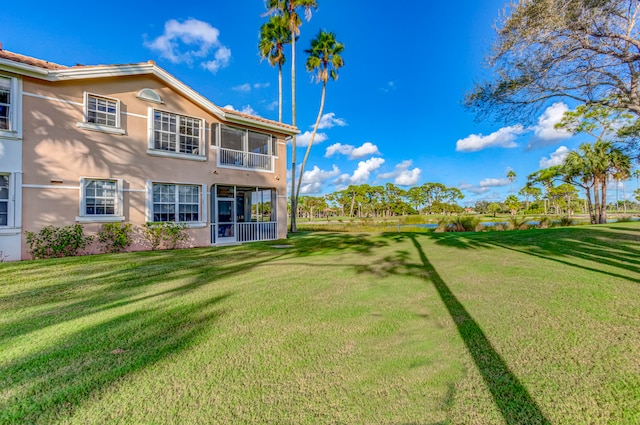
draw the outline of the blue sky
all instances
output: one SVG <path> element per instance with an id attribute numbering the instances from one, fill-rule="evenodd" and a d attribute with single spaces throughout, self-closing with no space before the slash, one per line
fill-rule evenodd
<path id="1" fill-rule="evenodd" d="M 552 128 L 568 105 L 553 102 L 531 122 L 479 122 L 461 105 L 465 93 L 488 72 L 482 65 L 494 36 L 493 25 L 506 0 L 488 0 L 464 3 L 415 0 L 393 4 L 374 0 L 318 0 L 319 8 L 301 28 L 297 62 L 298 126 L 302 133 L 310 132 L 318 112 L 321 88 L 304 69 L 304 50 L 320 29 L 332 31 L 345 46 L 343 56 L 345 63 L 336 82 L 329 81 L 322 130 L 313 145 L 302 194 L 319 195 L 353 184 L 383 184 L 389 181 L 406 188 L 430 181 L 460 188 L 466 197 L 461 204 L 473 204 L 478 200 L 504 200 L 512 188 L 505 175 L 512 169 L 517 173 L 514 192 L 523 186 L 529 173 L 561 161 L 565 154 L 586 139 L 559 133 Z M 62 4 L 36 0 L 29 2 L 8 2 L 0 16 L 0 39 L 3 49 L 67 65 L 133 63 L 151 60 L 217 104 L 277 120 L 277 71 L 259 58 L 257 48 L 259 26 L 265 21 L 263 0 L 191 1 L 150 6 L 117 0 L 99 5 L 70 0 Z M 284 70 L 284 121 L 291 122 L 289 63 Z M 297 157 L 302 158 L 305 148 L 300 146 Z M 627 195 L 636 187 L 634 183 L 628 187 Z"/>

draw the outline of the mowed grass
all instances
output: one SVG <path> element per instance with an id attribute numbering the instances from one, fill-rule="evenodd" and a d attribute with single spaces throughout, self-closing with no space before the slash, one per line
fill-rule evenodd
<path id="1" fill-rule="evenodd" d="M 640 424 L 640 223 L 619 224 L 511 232 L 424 234 L 402 233 L 372 234 L 302 233 L 284 241 L 218 248 L 122 254 L 0 264 L 0 423 L 133 424 Z"/>

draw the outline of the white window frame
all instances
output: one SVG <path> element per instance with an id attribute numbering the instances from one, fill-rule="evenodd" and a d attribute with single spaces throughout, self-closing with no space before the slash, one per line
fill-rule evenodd
<path id="1" fill-rule="evenodd" d="M 9 129 L 0 129 L 0 138 L 18 139 L 22 137 L 22 80 L 8 75 L 0 74 L 0 77 L 10 79 L 9 125 Z"/>
<path id="2" fill-rule="evenodd" d="M 206 161 L 205 149 L 206 143 L 205 123 L 204 119 L 187 115 L 149 107 L 148 110 L 148 143 L 147 154 L 157 156 L 169 157 L 173 158 L 194 160 L 201 161 Z M 155 111 L 176 116 L 176 150 L 174 151 L 159 149 L 155 148 Z M 179 152 L 180 142 L 180 135 L 179 131 L 180 125 L 180 117 L 192 119 L 199 122 L 199 128 L 200 132 L 198 144 L 197 153 L 191 153 Z"/>
<path id="3" fill-rule="evenodd" d="M 123 213 L 123 180 L 121 179 L 94 177 L 80 177 L 80 203 L 79 216 L 75 217 L 77 222 L 121 222 L 125 220 Z M 94 181 L 112 181 L 116 183 L 115 214 L 86 214 L 86 188 L 88 183 Z"/>
<path id="4" fill-rule="evenodd" d="M 88 92 L 84 92 L 83 99 L 83 122 L 78 122 L 77 127 L 88 130 L 116 134 L 125 134 L 125 130 L 121 128 L 121 103 L 119 99 L 93 93 Z M 116 111 L 115 115 L 116 121 L 116 126 L 111 126 L 103 124 L 92 123 L 88 122 L 89 118 L 89 99 L 90 97 L 107 100 L 116 103 Z"/>
<path id="5" fill-rule="evenodd" d="M 22 180 L 22 173 L 16 172 L 10 172 L 0 171 L 0 175 L 9 176 L 9 182 L 8 205 L 7 210 L 8 214 L 7 221 L 7 225 L 0 225 L 0 235 L 12 235 L 16 234 L 16 229 L 20 228 L 22 224 L 21 220 L 22 200 L 21 194 Z"/>
<path id="6" fill-rule="evenodd" d="M 173 182 L 161 181 L 147 180 L 146 185 L 147 198 L 146 201 L 146 216 L 147 222 L 154 222 L 154 210 L 153 187 L 155 184 L 172 185 L 176 187 L 176 192 L 178 186 L 193 186 L 198 187 L 199 217 L 198 221 L 181 222 L 177 221 L 178 215 L 179 213 L 177 209 L 175 213 L 176 220 L 170 222 L 183 224 L 190 228 L 202 228 L 207 226 L 207 203 L 205 199 L 205 195 L 207 192 L 206 184 L 191 183 L 185 182 Z M 175 206 L 179 206 L 179 200 L 177 197 Z"/>
<path id="7" fill-rule="evenodd" d="M 0 223 L 0 228 L 5 228 L 10 227 L 10 224 L 12 224 L 12 217 L 11 198 L 12 192 L 11 188 L 12 184 L 12 177 L 10 173 L 0 173 L 0 178 L 5 176 L 8 178 L 7 195 L 6 199 L 0 197 L 0 204 L 6 204 L 7 223 L 5 224 Z"/>

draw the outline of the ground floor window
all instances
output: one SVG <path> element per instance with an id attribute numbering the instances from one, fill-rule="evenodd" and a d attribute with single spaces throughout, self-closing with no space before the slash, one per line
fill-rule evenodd
<path id="1" fill-rule="evenodd" d="M 9 212 L 9 175 L 4 174 L 0 174 L 0 226 L 8 226 L 9 218 L 8 216 Z"/>
<path id="2" fill-rule="evenodd" d="M 99 178 L 90 178 L 84 177 L 80 179 L 80 215 L 75 220 L 82 222 L 93 222 L 120 221 L 124 220 L 123 213 L 123 179 Z"/>
<path id="3" fill-rule="evenodd" d="M 152 220 L 155 222 L 196 222 L 200 221 L 200 185 L 163 184 L 159 183 L 154 183 L 152 188 L 153 196 L 153 205 Z"/>

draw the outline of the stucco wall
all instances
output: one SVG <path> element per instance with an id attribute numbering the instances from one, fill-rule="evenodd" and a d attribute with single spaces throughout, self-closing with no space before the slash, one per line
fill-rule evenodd
<path id="1" fill-rule="evenodd" d="M 211 138 L 210 132 L 211 124 L 219 122 L 217 118 L 151 76 L 90 79 L 51 83 L 24 77 L 23 90 L 23 228 L 34 232 L 49 224 L 60 226 L 74 224 L 79 213 L 80 197 L 80 178 L 85 177 L 123 179 L 123 214 L 126 222 L 141 225 L 146 222 L 146 181 L 207 185 L 202 196 L 207 209 L 207 219 L 211 219 L 209 196 L 211 185 L 222 184 L 275 188 L 280 196 L 278 204 L 279 238 L 286 238 L 286 147 L 279 143 L 278 149 L 279 155 L 273 172 L 265 172 L 217 167 L 216 148 L 210 146 Z M 150 107 L 165 111 L 205 119 L 206 160 L 202 161 L 154 156 L 148 153 L 148 112 Z M 83 121 L 84 92 L 119 99 L 121 103 L 121 126 L 126 132 L 122 135 L 88 130 L 76 124 Z M 209 225 L 189 230 L 192 246 L 208 246 L 210 242 Z M 143 88 L 152 88 L 162 97 L 164 104 L 160 105 L 139 99 L 135 95 Z M 95 231 L 100 225 L 88 224 L 84 227 L 89 231 Z M 22 258 L 30 258 L 23 243 Z M 272 133 L 283 143 L 284 135 Z M 133 249 L 143 249 L 144 245 L 137 245 Z"/>

